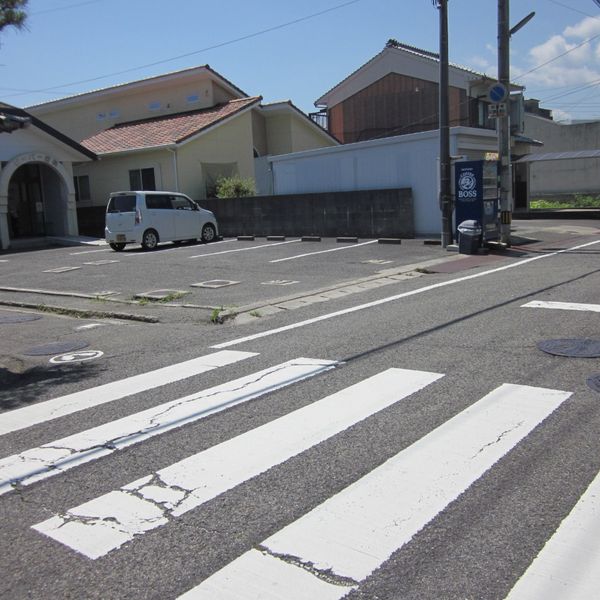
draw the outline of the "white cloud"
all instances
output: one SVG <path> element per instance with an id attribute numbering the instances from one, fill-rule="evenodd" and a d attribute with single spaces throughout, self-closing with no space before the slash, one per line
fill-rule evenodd
<path id="1" fill-rule="evenodd" d="M 598 41 L 592 41 L 582 44 L 582 42 L 595 36 L 600 36 L 600 20 L 592 18 L 585 18 L 580 23 L 565 28 L 562 34 L 554 35 L 545 42 L 530 49 L 529 54 L 530 68 L 521 66 L 522 73 L 535 69 L 534 71 L 524 76 L 523 80 L 528 86 L 557 87 L 571 85 L 581 85 L 600 79 L 600 46 Z"/>

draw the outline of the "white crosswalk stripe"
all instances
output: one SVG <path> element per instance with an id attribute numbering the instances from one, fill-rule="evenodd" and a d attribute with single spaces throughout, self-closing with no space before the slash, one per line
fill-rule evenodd
<path id="1" fill-rule="evenodd" d="M 220 600 L 332 600 L 346 597 L 403 547 L 538 427 L 571 396 L 572 392 L 504 383 L 388 460 L 282 528 L 257 537 L 228 564 L 197 579 L 181 598 Z M 387 409 L 406 402 L 413 394 L 439 393 L 441 373 L 391 367 L 246 432 L 156 470 L 152 468 L 123 486 L 121 478 L 114 490 L 94 496 L 73 507 L 48 512 L 27 523 L 47 544 L 60 544 L 77 556 L 90 558 L 89 564 L 110 554 L 117 560 L 135 547 L 147 533 L 178 535 L 173 522 L 194 510 L 203 518 L 208 502 L 276 468 L 330 440 Z M 0 495 L 33 484 L 224 410 L 339 367 L 336 361 L 299 357 L 253 373 L 206 389 L 7 457 L 0 461 Z M 539 598 L 591 598 L 600 586 L 600 554 L 596 542 L 600 532 L 600 473 L 522 576 L 515 584 L 506 600 L 531 600 Z M 160 386 L 167 386 L 182 379 L 257 356 L 251 352 L 224 351 L 35 405 L 0 415 L 0 435 L 79 411 Z"/>
<path id="2" fill-rule="evenodd" d="M 21 487 L 57 475 L 80 465 L 109 455 L 117 451 L 228 408 L 336 367 L 334 361 L 298 358 L 207 390 L 168 402 L 120 419 L 0 460 L 0 495 L 11 491 L 17 486 Z"/>
<path id="3" fill-rule="evenodd" d="M 566 518 L 509 594 L 506 600 L 560 600 L 570 600 L 589 599 L 598 597 L 600 589 L 600 521 L 600 474 L 598 474 L 569 515 Z"/>
<path id="4" fill-rule="evenodd" d="M 187 378 L 258 355 L 251 352 L 216 352 L 208 355 L 103 385 L 0 414 L 0 436 L 61 417 L 92 407 L 108 403 L 132 395 Z"/>
<path id="5" fill-rule="evenodd" d="M 558 310 L 565 310 L 587 312 L 600 312 L 600 305 L 596 304 L 577 303 L 567 302 L 545 301 L 531 301 L 521 306 L 527 308 L 538 308 Z"/>
<path id="6" fill-rule="evenodd" d="M 34 526 L 39 531 L 91 558 L 97 558 L 117 548 L 135 536 L 169 523 L 168 517 L 178 517 L 220 494 L 315 445 L 426 386 L 442 376 L 438 374 L 398 369 L 390 369 L 267 424 L 131 483 L 120 490 L 105 495 Z"/>
<path id="7" fill-rule="evenodd" d="M 292 598 L 290 567 L 304 572 L 296 577 L 307 581 L 307 569 L 314 573 L 309 596 L 296 589 L 293 597 L 317 600 L 344 597 L 490 468 L 570 396 L 568 392 L 505 384 L 307 514 L 262 542 L 259 549 L 250 550 L 181 597 L 186 598 L 218 600 L 277 598 Z M 250 592 L 247 581 L 259 581 L 261 585 Z"/>

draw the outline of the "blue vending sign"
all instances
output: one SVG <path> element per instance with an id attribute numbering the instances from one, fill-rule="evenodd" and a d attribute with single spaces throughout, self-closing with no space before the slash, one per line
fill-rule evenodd
<path id="1" fill-rule="evenodd" d="M 456 210 L 456 228 L 462 221 L 469 220 L 475 220 L 481 222 L 483 191 L 483 161 L 465 161 L 455 164 L 455 188 Z"/>

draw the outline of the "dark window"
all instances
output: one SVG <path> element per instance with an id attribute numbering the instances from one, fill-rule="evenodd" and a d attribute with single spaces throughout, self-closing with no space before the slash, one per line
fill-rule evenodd
<path id="1" fill-rule="evenodd" d="M 192 203 L 186 198 L 179 196 L 173 196 L 172 199 L 173 208 L 181 210 L 193 210 L 194 208 Z"/>
<path id="2" fill-rule="evenodd" d="M 107 209 L 107 212 L 111 213 L 126 212 L 135 212 L 136 204 L 136 195 L 120 195 L 118 196 L 114 196 L 110 198 Z"/>
<path id="3" fill-rule="evenodd" d="M 146 207 L 149 209 L 172 209 L 171 198 L 167 195 L 146 195 Z"/>
<path id="4" fill-rule="evenodd" d="M 151 191 L 156 190 L 154 168 L 145 168 L 141 169 L 129 170 L 130 189 L 135 191 L 142 190 L 149 190 Z"/>
<path id="5" fill-rule="evenodd" d="M 90 200 L 91 198 L 89 176 L 85 175 L 81 176 L 74 176 L 74 184 L 76 199 L 77 202 L 84 200 Z"/>

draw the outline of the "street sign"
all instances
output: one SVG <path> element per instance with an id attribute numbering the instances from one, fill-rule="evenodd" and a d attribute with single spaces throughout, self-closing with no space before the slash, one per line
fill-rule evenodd
<path id="1" fill-rule="evenodd" d="M 501 83 L 494 83 L 488 90 L 488 98 L 490 102 L 497 103 L 502 103 L 507 99 L 508 95 L 508 91 L 506 87 Z"/>
<path id="2" fill-rule="evenodd" d="M 497 118 L 501 118 L 507 116 L 507 107 L 506 103 L 498 103 L 489 105 L 488 110 L 488 116 L 490 119 Z"/>

